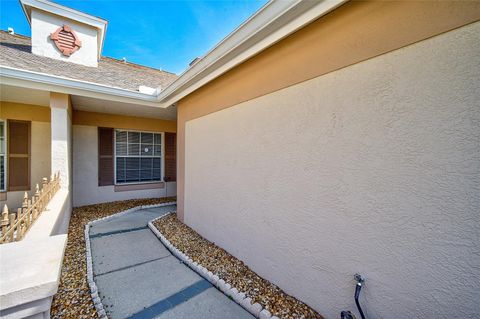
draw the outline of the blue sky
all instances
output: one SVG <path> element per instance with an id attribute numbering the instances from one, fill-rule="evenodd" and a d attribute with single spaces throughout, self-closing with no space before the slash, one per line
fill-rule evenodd
<path id="1" fill-rule="evenodd" d="M 126 57 L 128 61 L 166 70 L 179 74 L 186 69 L 188 65 L 195 57 L 203 55 L 217 43 L 266 3 L 266 0 L 218 0 L 214 1 L 186 0 L 169 1 L 157 0 L 122 1 L 106 0 L 93 0 L 73 1 L 57 0 L 58 3 L 105 19 L 109 21 L 103 55 L 118 58 Z M 0 26 L 3 31 L 12 26 L 16 33 L 30 36 L 30 29 L 18 0 L 0 0 Z"/>

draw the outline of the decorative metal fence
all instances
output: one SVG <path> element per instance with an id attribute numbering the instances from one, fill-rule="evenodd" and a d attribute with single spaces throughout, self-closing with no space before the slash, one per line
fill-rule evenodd
<path id="1" fill-rule="evenodd" d="M 51 176 L 50 182 L 47 178 L 42 178 L 42 183 L 41 190 L 37 183 L 35 193 L 29 200 L 27 192 L 25 192 L 21 208 L 18 208 L 17 212 L 9 212 L 7 205 L 5 205 L 1 214 L 0 227 L 1 231 L 0 240 L 0 244 L 17 241 L 21 240 L 34 222 L 45 209 L 51 199 L 60 188 L 60 178 L 59 173 Z"/>

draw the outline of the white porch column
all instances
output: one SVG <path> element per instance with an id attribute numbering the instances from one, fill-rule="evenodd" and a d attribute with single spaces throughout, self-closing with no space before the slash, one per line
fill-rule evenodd
<path id="1" fill-rule="evenodd" d="M 52 175 L 60 171 L 61 187 L 70 191 L 71 194 L 72 186 L 71 178 L 72 174 L 72 139 L 71 135 L 72 117 L 72 111 L 69 94 L 56 93 L 52 92 L 50 94 L 51 120 L 51 169 Z"/>
<path id="2" fill-rule="evenodd" d="M 72 208 L 72 121 L 72 109 L 69 95 L 65 94 L 50 92 L 51 123 L 51 170 L 52 174 L 59 172 L 61 181 L 61 189 L 68 191 L 66 202 L 65 213 L 63 218 L 58 225 L 57 234 L 66 234 L 68 230 L 68 226 Z"/>

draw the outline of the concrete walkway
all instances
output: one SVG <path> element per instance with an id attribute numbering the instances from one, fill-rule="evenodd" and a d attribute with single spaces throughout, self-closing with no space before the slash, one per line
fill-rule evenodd
<path id="1" fill-rule="evenodd" d="M 94 278 L 97 285 L 102 302 L 109 318 L 115 319 L 122 318 L 199 318 L 212 319 L 229 318 L 250 319 L 255 318 L 246 311 L 181 262 L 167 250 L 147 226 L 148 221 L 176 209 L 175 205 L 141 210 L 98 223 L 90 228 L 90 237 L 92 254 Z"/>

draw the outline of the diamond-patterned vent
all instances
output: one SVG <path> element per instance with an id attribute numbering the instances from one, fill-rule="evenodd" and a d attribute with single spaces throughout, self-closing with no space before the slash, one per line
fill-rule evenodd
<path id="1" fill-rule="evenodd" d="M 74 31 L 67 25 L 63 25 L 62 27 L 58 28 L 55 32 L 50 35 L 51 40 L 53 40 L 57 48 L 61 51 L 64 56 L 69 56 L 79 49 L 82 45 L 80 41 Z"/>

